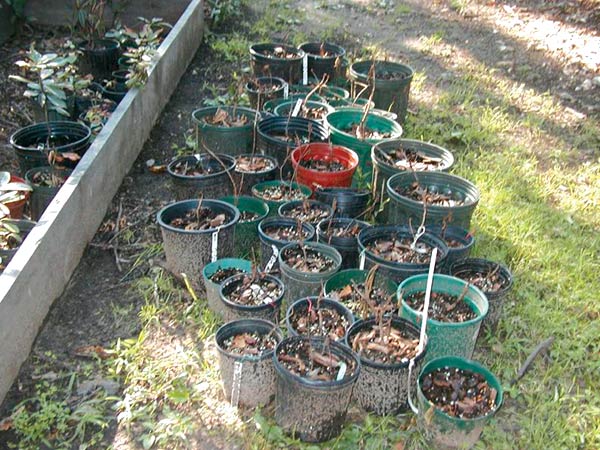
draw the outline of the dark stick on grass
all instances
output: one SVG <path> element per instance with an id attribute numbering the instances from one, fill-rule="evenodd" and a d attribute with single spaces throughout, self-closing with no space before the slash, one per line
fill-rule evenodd
<path id="1" fill-rule="evenodd" d="M 510 383 L 511 387 L 513 385 L 523 377 L 529 369 L 536 357 L 542 353 L 547 351 L 556 338 L 553 336 L 543 341 L 537 345 L 527 358 L 518 371 L 516 376 Z"/>

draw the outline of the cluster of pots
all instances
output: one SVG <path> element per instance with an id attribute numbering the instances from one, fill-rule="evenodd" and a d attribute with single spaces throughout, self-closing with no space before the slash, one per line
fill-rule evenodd
<path id="1" fill-rule="evenodd" d="M 470 181 L 448 173 L 455 159 L 449 151 L 431 143 L 400 138 L 401 125 L 385 116 L 353 109 L 328 111 L 322 122 L 290 115 L 276 116 L 268 107 L 285 105 L 275 97 L 255 96 L 253 108 L 229 107 L 195 110 L 193 116 L 205 153 L 175 159 L 167 168 L 179 201 L 166 206 L 158 214 L 168 267 L 175 273 L 184 273 L 195 286 L 205 289 L 209 308 L 226 322 L 216 334 L 224 392 L 231 403 L 249 408 L 265 405 L 275 399 L 274 420 L 287 432 L 309 442 L 327 441 L 341 432 L 349 403 L 354 401 L 366 411 L 383 415 L 413 410 L 426 437 L 439 446 L 471 446 L 477 441 L 483 427 L 502 404 L 502 388 L 496 377 L 472 358 L 481 326 L 494 330 L 505 298 L 513 279 L 505 265 L 469 256 L 475 238 L 467 231 L 480 194 Z M 312 51 L 332 58 L 331 64 L 317 67 L 332 80 L 340 80 L 339 59 L 345 54 L 335 46 L 308 43 L 297 49 L 277 44 L 252 45 L 253 72 L 273 90 L 278 77 L 287 96 L 303 74 L 317 72 L 311 64 Z M 488 389 L 488 409 L 479 415 L 455 416 L 425 396 L 433 373 L 445 370 L 470 374 Z M 450 297 L 466 311 L 462 319 L 428 317 L 425 337 L 419 331 L 424 313 L 408 299 L 425 293 L 431 255 L 435 247 L 438 255 L 432 285 L 433 296 Z M 390 119 L 399 135 L 375 141 L 357 139 L 360 145 L 334 131 L 340 112 L 346 125 L 355 126 L 365 117 L 368 126 Z M 403 357 L 377 357 L 363 349 L 361 341 L 376 349 L 384 329 L 412 343 Z M 382 303 L 349 302 L 340 294 L 359 287 L 382 296 Z M 371 176 L 372 190 L 357 189 L 357 170 L 363 165 L 358 177 Z M 297 111 L 305 105 L 301 96 L 288 105 Z M 396 65 L 381 65 L 381 70 L 389 79 Z M 368 71 L 370 66 L 353 64 L 349 71 Z M 215 116 L 230 120 L 226 127 L 215 123 Z M 297 54 L 300 68 L 290 65 Z"/>

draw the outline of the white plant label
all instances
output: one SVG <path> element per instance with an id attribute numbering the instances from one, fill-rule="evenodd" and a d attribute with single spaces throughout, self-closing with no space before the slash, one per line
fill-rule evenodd
<path id="1" fill-rule="evenodd" d="M 359 268 L 360 270 L 364 270 L 365 262 L 365 253 L 363 250 L 360 255 Z"/>
<path id="2" fill-rule="evenodd" d="M 303 100 L 302 99 L 298 99 L 295 104 L 291 115 L 292 117 L 296 117 L 299 114 Z"/>
<path id="3" fill-rule="evenodd" d="M 237 407 L 239 403 L 240 390 L 241 386 L 241 378 L 243 366 L 242 362 L 236 361 L 234 364 L 234 368 L 232 384 L 231 401 L 231 406 Z"/>
<path id="4" fill-rule="evenodd" d="M 212 233 L 211 252 L 211 262 L 215 262 L 217 259 L 218 241 L 219 229 L 218 227 L 216 231 Z"/>
<path id="5" fill-rule="evenodd" d="M 345 362 L 342 361 L 341 360 L 339 364 L 340 368 L 338 372 L 336 380 L 339 381 L 343 379 L 345 375 L 347 368 L 347 366 Z"/>
<path id="6" fill-rule="evenodd" d="M 305 54 L 302 61 L 303 67 L 303 82 L 302 80 L 303 85 L 307 85 L 308 83 L 308 54 Z"/>
<path id="7" fill-rule="evenodd" d="M 272 255 L 264 269 L 265 272 L 270 272 L 272 269 L 274 265 L 277 260 L 279 254 L 279 250 L 278 249 L 275 245 L 271 245 L 272 251 L 273 251 Z"/>
<path id="8" fill-rule="evenodd" d="M 289 95 L 289 85 L 286 83 L 284 86 L 284 92 L 283 97 L 284 99 L 288 99 Z"/>

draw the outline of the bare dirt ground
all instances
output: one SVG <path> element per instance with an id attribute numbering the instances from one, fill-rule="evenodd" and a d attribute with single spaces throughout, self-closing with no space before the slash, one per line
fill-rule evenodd
<path id="1" fill-rule="evenodd" d="M 455 2 L 407 0 L 406 12 L 397 15 L 398 1 L 346 1 L 306 1 L 291 2 L 309 18 L 299 26 L 300 30 L 318 36 L 320 30 L 333 31 L 351 51 L 373 43 L 427 75 L 427 87 L 433 92 L 461 75 L 457 69 L 463 64 L 482 64 L 497 71 L 498 76 L 524 84 L 524 88 L 546 93 L 562 105 L 559 115 L 548 127 L 576 127 L 579 119 L 586 116 L 600 116 L 600 44 L 598 3 L 593 1 L 494 1 L 469 3 L 457 8 Z M 134 336 L 139 330 L 138 312 L 142 301 L 129 288 L 134 280 L 162 257 L 156 254 L 140 254 L 140 245 L 161 242 L 155 219 L 156 211 L 172 199 L 166 176 L 148 172 L 146 160 L 168 161 L 173 154 L 172 144 L 183 145 L 183 135 L 191 126 L 190 114 L 212 95 L 205 83 L 227 86 L 230 80 L 228 65 L 216 60 L 208 47 L 203 45 L 192 62 L 133 167 L 123 182 L 103 225 L 85 253 L 65 292 L 55 302 L 28 359 L 0 409 L 0 418 L 5 417 L 18 402 L 30 394 L 33 383 L 40 375 L 36 368 L 46 363 L 51 367 L 77 367 L 81 362 L 76 350 L 89 345 L 110 346 L 116 339 Z M 0 144 L 0 167 L 16 168 L 8 143 L 8 136 L 19 126 L 27 123 L 30 115 L 18 96 L 18 89 L 7 79 L 20 48 L 26 48 L 32 38 L 39 40 L 47 34 L 37 29 L 34 33 L 25 30 L 21 36 L 0 48 Z M 119 209 L 122 209 L 120 229 L 127 227 L 131 234 L 117 250 L 122 270 L 117 269 L 112 236 Z M 427 45 L 434 34 L 442 43 L 433 49 Z M 0 446 L 5 445 L 7 437 L 0 437 Z M 526 108 L 516 102 L 514 108 Z M 56 356 L 49 360 L 47 351 Z"/>

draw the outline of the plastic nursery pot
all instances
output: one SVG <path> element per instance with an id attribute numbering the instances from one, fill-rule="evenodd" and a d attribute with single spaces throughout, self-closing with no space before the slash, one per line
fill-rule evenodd
<path id="1" fill-rule="evenodd" d="M 181 200 L 201 197 L 208 199 L 218 198 L 225 195 L 229 195 L 233 194 L 232 173 L 235 165 L 235 161 L 233 157 L 223 154 L 216 154 L 212 156 L 208 154 L 195 154 L 197 155 L 185 156 L 176 159 L 167 166 L 167 171 L 169 175 L 176 200 Z M 208 173 L 201 175 L 189 175 L 178 173 L 176 167 L 188 166 L 193 168 L 198 166 Z"/>
<path id="2" fill-rule="evenodd" d="M 417 224 L 421 223 L 424 213 L 424 203 L 400 194 L 398 190 L 409 189 L 414 186 L 415 181 L 422 188 L 426 188 L 430 192 L 435 192 L 463 202 L 461 205 L 447 206 L 426 204 L 425 226 L 446 224 L 470 229 L 470 221 L 480 198 L 480 193 L 476 186 L 466 179 L 443 172 L 401 172 L 388 179 L 386 188 L 386 192 L 389 202 L 387 210 L 389 223 L 408 223 Z"/>
<path id="3" fill-rule="evenodd" d="M 315 197 L 316 199 L 334 206 L 334 217 L 347 218 L 363 218 L 368 208 L 368 205 L 371 195 L 369 191 L 364 189 L 346 188 L 317 188 L 315 191 Z"/>
<path id="4" fill-rule="evenodd" d="M 326 281 L 339 271 L 341 264 L 341 256 L 335 248 L 324 244 L 313 242 L 304 242 L 303 244 L 297 243 L 291 243 L 283 247 L 280 252 L 278 258 L 279 266 L 281 274 L 281 278 L 286 287 L 286 301 L 290 303 L 300 298 L 307 297 L 313 295 L 318 295 Z M 305 250 L 317 252 L 326 258 L 332 260 L 333 264 L 331 268 L 320 272 L 306 272 L 295 268 L 287 264 L 286 259 L 288 253 L 300 247 L 302 244 Z"/>
<path id="5" fill-rule="evenodd" d="M 335 80 L 341 76 L 340 69 L 342 60 L 346 53 L 344 48 L 331 43 L 311 42 L 305 42 L 298 47 L 305 52 L 308 62 L 308 74 L 320 80 L 325 76 L 330 80 Z"/>
<path id="6" fill-rule="evenodd" d="M 332 246 L 339 252 L 342 257 L 342 264 L 340 269 L 350 269 L 358 267 L 358 257 L 359 255 L 357 235 L 347 236 L 348 235 L 335 236 L 330 230 L 361 230 L 370 226 L 369 223 L 350 218 L 333 218 L 323 220 L 318 223 L 316 228 L 317 232 L 317 238 L 318 242 Z"/>
<path id="7" fill-rule="evenodd" d="M 363 115 L 363 111 L 351 109 L 345 110 L 344 109 L 332 112 L 326 116 L 325 121 L 330 130 L 332 143 L 344 146 L 353 150 L 359 155 L 359 166 L 364 176 L 370 177 L 372 172 L 372 163 L 370 157 L 370 151 L 372 146 L 387 139 L 360 139 L 350 133 L 351 127 L 360 125 Z M 369 112 L 364 123 L 367 129 L 380 133 L 387 133 L 390 135 L 389 139 L 396 139 L 400 137 L 403 131 L 401 126 L 394 121 L 378 115 Z"/>
<path id="8" fill-rule="evenodd" d="M 83 41 L 78 44 L 78 49 L 82 52 L 82 56 L 79 61 L 79 71 L 83 74 L 91 73 L 97 81 L 109 77 L 113 71 L 117 70 L 120 53 L 120 45 L 118 41 L 107 39 L 95 39 L 90 46 L 90 41 Z"/>
<path id="9" fill-rule="evenodd" d="M 308 187 L 304 185 L 276 180 L 268 181 L 258 183 L 252 187 L 252 195 L 266 202 L 270 210 L 269 215 L 275 216 L 280 206 L 290 200 L 286 198 L 279 200 L 274 200 L 265 197 L 265 192 L 267 189 L 279 186 L 286 186 L 284 187 L 300 191 L 302 198 L 309 198 L 313 191 Z"/>
<path id="10" fill-rule="evenodd" d="M 336 342 L 326 342 L 324 338 L 295 336 L 285 339 L 278 344 L 273 359 L 277 375 L 275 403 L 275 419 L 277 423 L 286 433 L 293 434 L 302 441 L 313 442 L 322 442 L 333 438 L 340 434 L 343 426 L 350 401 L 353 387 L 360 373 L 360 361 L 348 348 Z M 294 352 L 298 347 L 309 344 L 311 349 L 322 354 L 333 355 L 344 363 L 344 374 L 340 377 L 341 367 L 338 371 L 339 380 L 328 381 L 314 380 L 301 376 L 291 371 L 279 360 L 279 356 Z"/>
<path id="11" fill-rule="evenodd" d="M 254 129 L 256 121 L 260 119 L 260 115 L 256 110 L 239 106 L 220 106 L 218 107 L 206 107 L 198 109 L 192 112 L 192 117 L 198 129 L 201 151 L 206 147 L 213 152 L 231 155 L 236 155 L 252 152 L 254 142 Z M 212 118 L 218 110 L 222 110 L 226 112 L 229 117 L 243 117 L 247 120 L 243 125 L 229 126 L 225 126 L 217 125 L 207 122 L 207 118 Z"/>
<path id="12" fill-rule="evenodd" d="M 394 415 L 406 411 L 409 407 L 408 403 L 409 383 L 414 387 L 425 356 L 427 352 L 427 342 L 424 349 L 414 358 L 415 362 L 412 372 L 409 377 L 409 367 L 410 359 L 400 362 L 381 362 L 370 359 L 358 353 L 361 363 L 361 372 L 353 392 L 353 398 L 365 411 L 380 415 Z M 393 329 L 399 331 L 404 338 L 418 341 L 421 330 L 405 319 L 393 316 L 389 319 Z M 358 333 L 370 330 L 379 325 L 375 318 L 356 321 L 348 331 L 345 340 L 345 344 L 352 349 L 354 339 Z"/>
<path id="13" fill-rule="evenodd" d="M 438 247 L 438 252 L 436 262 L 436 271 L 440 271 L 444 267 L 448 249 L 444 241 L 438 237 L 430 233 L 423 234 L 419 239 L 417 244 L 426 246 L 428 250 L 427 258 L 421 263 L 401 262 L 390 261 L 381 257 L 368 248 L 370 244 L 374 244 L 380 240 L 408 240 L 410 245 L 414 238 L 413 232 L 408 227 L 391 225 L 393 226 L 376 226 L 367 228 L 361 231 L 358 237 L 359 247 L 361 254 L 360 258 L 364 257 L 364 267 L 361 267 L 359 262 L 359 268 L 364 269 L 369 269 L 376 264 L 380 265 L 379 272 L 395 281 L 399 283 L 411 276 L 428 272 L 430 257 L 433 247 Z"/>
<path id="14" fill-rule="evenodd" d="M 292 164 L 296 173 L 296 178 L 299 183 L 309 185 L 313 190 L 319 187 L 349 187 L 352 182 L 352 178 L 359 162 L 358 155 L 354 151 L 342 146 L 333 145 L 328 143 L 310 143 L 298 147 L 292 152 L 291 156 Z M 308 161 L 312 160 L 326 162 L 335 162 L 342 165 L 343 169 L 338 171 L 316 170 L 309 168 L 303 166 L 303 161 Z"/>
<path id="15" fill-rule="evenodd" d="M 489 305 L 488 314 L 484 319 L 482 325 L 485 329 L 491 330 L 495 330 L 501 316 L 506 297 L 513 285 L 513 277 L 510 271 L 505 265 L 481 258 L 466 258 L 452 263 L 449 267 L 449 275 L 468 281 L 471 277 L 480 275 L 484 277 L 494 274 L 498 278 L 501 285 L 498 290 L 481 289 L 487 298 Z"/>
<path id="16" fill-rule="evenodd" d="M 288 117 L 301 117 L 313 120 L 322 123 L 325 115 L 330 112 L 334 111 L 334 108 L 327 104 L 319 101 L 309 100 L 305 102 L 299 100 L 286 101 L 281 103 L 280 103 L 274 108 L 273 112 L 275 116 Z M 293 114 L 297 107 L 298 101 L 302 104 L 303 102 L 307 109 L 315 110 L 320 112 L 320 117 L 306 117 L 307 115 L 300 108 L 294 116 Z"/>
<path id="17" fill-rule="evenodd" d="M 403 64 L 380 60 L 375 62 L 375 88 L 373 99 L 376 107 L 385 110 L 392 111 L 398 114 L 398 119 L 399 123 L 404 124 L 408 105 L 410 86 L 414 72 L 412 68 Z M 369 98 L 371 92 L 372 80 L 369 80 L 369 71 L 374 61 L 361 61 L 351 64 L 349 71 L 349 77 L 352 83 L 352 96 L 357 97 L 360 92 L 360 97 Z"/>
<path id="18" fill-rule="evenodd" d="M 23 174 L 32 168 L 48 165 L 47 151 L 53 150 L 57 153 L 75 153 L 82 157 L 89 146 L 91 134 L 91 130 L 81 123 L 69 121 L 55 121 L 38 123 L 21 128 L 10 137 L 10 143 L 15 152 L 19 163 L 20 169 Z M 65 160 L 65 165 L 72 168 L 76 165 L 77 161 Z M 45 147 L 49 140 L 51 145 L 44 150 L 40 150 L 40 145 Z"/>
<path id="19" fill-rule="evenodd" d="M 216 272 L 221 269 L 236 269 L 245 272 L 251 272 L 252 268 L 252 263 L 248 260 L 236 258 L 223 258 L 205 265 L 202 271 L 202 277 L 206 293 L 208 306 L 210 310 L 222 317 L 223 309 L 220 299 L 220 290 L 223 280 L 220 282 L 213 282 L 211 279 Z"/>
<path id="20" fill-rule="evenodd" d="M 220 298 L 222 314 L 225 322 L 247 318 L 254 318 L 268 320 L 275 323 L 279 323 L 281 305 L 283 300 L 286 287 L 279 278 L 272 275 L 262 273 L 257 275 L 257 279 L 266 281 L 276 285 L 279 290 L 279 294 L 270 302 L 257 305 L 243 305 L 232 301 L 230 295 L 233 290 L 242 283 L 245 277 L 250 276 L 247 274 L 240 274 L 232 276 L 223 282 L 220 289 Z"/>
<path id="21" fill-rule="evenodd" d="M 356 284 L 361 284 L 365 283 L 369 272 L 365 270 L 353 269 L 347 269 L 339 272 L 333 276 L 325 283 L 324 288 L 325 295 L 330 298 L 338 300 L 338 295 L 334 293 L 349 285 Z M 381 289 L 389 296 L 395 297 L 397 290 L 398 284 L 386 277 L 376 272 L 374 283 L 374 286 Z M 365 315 L 354 311 L 355 319 L 364 319 L 369 318 Z M 346 305 L 352 310 L 352 305 Z"/>
<path id="22" fill-rule="evenodd" d="M 21 239 L 24 239 L 35 226 L 36 222 L 27 220 L 19 219 L 3 219 L 3 223 L 14 226 L 14 227 L 18 228 Z M 0 269 L 3 270 L 7 266 L 14 256 L 20 247 L 20 244 L 14 248 L 8 249 L 0 249 Z"/>
<path id="23" fill-rule="evenodd" d="M 373 167 L 373 185 L 374 192 L 380 199 L 384 197 L 387 179 L 396 174 L 407 170 L 422 171 L 446 171 L 450 169 L 454 162 L 454 157 L 452 153 L 446 149 L 437 145 L 417 140 L 409 139 L 398 139 L 377 144 L 371 149 L 371 156 Z M 422 159 L 429 158 L 435 161 L 426 165 L 422 164 L 398 165 L 385 156 L 399 149 L 409 154 L 413 154 Z"/>
<path id="24" fill-rule="evenodd" d="M 300 335 L 309 336 L 309 333 L 303 333 L 295 328 L 292 322 L 294 316 L 299 314 L 305 316 L 308 310 L 322 311 L 325 310 L 333 310 L 338 313 L 341 317 L 345 318 L 346 326 L 343 335 L 336 338 L 330 335 L 331 339 L 337 341 L 343 341 L 346 331 L 351 327 L 355 320 L 353 313 L 345 306 L 341 303 L 332 299 L 315 296 L 310 296 L 294 301 L 288 308 L 286 312 L 285 320 L 288 336 L 296 336 Z M 326 337 L 319 331 L 311 335 Z"/>
<path id="25" fill-rule="evenodd" d="M 484 427 L 501 407 L 503 400 L 503 388 L 498 379 L 486 368 L 474 361 L 458 357 L 446 356 L 429 361 L 423 368 L 418 378 L 417 387 L 417 406 L 410 404 L 417 417 L 417 423 L 420 431 L 434 448 L 464 449 L 473 447 L 479 439 Z M 427 399 L 423 393 L 423 379 L 430 373 L 437 369 L 446 368 L 446 367 L 467 370 L 482 375 L 490 387 L 496 390 L 495 407 L 485 416 L 469 419 L 450 416 L 437 407 Z"/>
<path id="26" fill-rule="evenodd" d="M 286 81 L 281 78 L 275 77 L 259 77 L 254 80 L 252 80 L 245 85 L 245 92 L 247 93 L 250 103 L 252 109 L 261 111 L 265 102 L 274 99 L 285 98 L 288 91 L 288 85 Z"/>
<path id="27" fill-rule="evenodd" d="M 268 231 L 276 228 L 285 227 L 290 227 L 294 229 L 298 227 L 297 221 L 293 219 L 276 217 L 271 217 L 261 221 L 258 225 L 258 233 L 261 244 L 261 266 L 265 271 L 270 272 L 275 271 L 279 269 L 278 259 L 281 249 L 292 242 L 299 242 L 299 240 L 278 240 L 268 235 Z M 306 235 L 302 241 L 310 241 L 314 239 L 315 235 L 315 229 L 310 223 L 302 223 L 301 226 L 303 231 Z"/>
<path id="28" fill-rule="evenodd" d="M 277 160 L 271 156 L 256 154 L 241 154 L 236 157 L 236 164 L 233 171 L 233 175 L 236 187 L 240 195 L 251 195 L 253 186 L 264 181 L 270 181 L 275 180 L 279 172 Z M 260 162 L 264 163 L 264 167 L 258 167 L 254 170 L 246 170 L 253 168 L 243 166 L 239 161 L 250 161 L 252 165 L 256 165 Z"/>
<path id="29" fill-rule="evenodd" d="M 46 209 L 67 179 L 73 173 L 71 169 L 47 166 L 37 167 L 28 170 L 25 174 L 25 181 L 32 186 L 32 190 L 30 200 L 30 215 L 33 220 L 38 221 Z M 52 186 L 38 183 L 38 178 L 47 179 L 54 179 L 56 185 Z"/>
<path id="30" fill-rule="evenodd" d="M 349 98 L 350 94 L 346 89 L 340 87 L 325 85 L 322 86 L 315 91 L 314 90 L 316 86 L 322 79 L 309 78 L 309 84 L 306 85 L 298 84 L 290 86 L 290 92 L 293 95 L 306 95 L 310 94 L 310 100 L 317 101 L 324 103 L 330 104 L 330 102 L 338 100 L 345 100 Z"/>
<path id="31" fill-rule="evenodd" d="M 278 344 L 283 338 L 281 331 L 271 322 L 259 319 L 242 319 L 227 323 L 218 329 L 215 336 L 219 357 L 219 370 L 226 399 L 230 402 L 248 408 L 253 408 L 268 404 L 275 395 L 275 385 L 276 375 L 272 360 L 275 348 L 264 351 L 257 356 L 237 354 L 227 350 L 224 343 L 229 339 L 245 333 L 255 334 L 259 336 L 271 336 Z M 238 376 L 234 375 L 237 367 Z"/>
<path id="32" fill-rule="evenodd" d="M 9 217 L 12 219 L 21 219 L 23 215 L 23 211 L 25 205 L 29 199 L 31 194 L 29 191 L 22 191 L 22 199 L 15 200 L 8 202 L 4 202 L 4 204 L 9 210 Z M 11 183 L 24 183 L 27 181 L 22 178 L 12 174 L 11 173 L 9 181 Z"/>
<path id="33" fill-rule="evenodd" d="M 267 114 L 274 115 L 274 109 L 278 106 L 283 103 L 292 101 L 303 100 L 307 98 L 308 91 L 304 92 L 290 93 L 287 97 L 274 99 L 266 101 L 263 106 L 263 113 Z M 326 102 L 324 98 L 316 94 L 312 94 L 309 99 L 313 101 Z"/>
<path id="34" fill-rule="evenodd" d="M 331 206 L 325 203 L 315 200 L 295 200 L 284 203 L 278 208 L 278 216 L 284 218 L 291 218 L 295 220 L 299 220 L 302 222 L 307 222 L 316 227 L 320 221 L 331 218 L 333 214 L 333 210 Z M 291 211 L 298 207 L 317 208 L 323 212 L 323 216 L 312 220 L 303 220 L 293 215 Z"/>
<path id="35" fill-rule="evenodd" d="M 463 228 L 455 226 L 449 226 L 445 227 L 437 226 L 427 227 L 427 231 L 436 235 L 443 239 L 448 247 L 448 254 L 446 258 L 446 269 L 448 269 L 454 262 L 468 257 L 475 243 L 475 237 L 467 230 Z"/>
<path id="36" fill-rule="evenodd" d="M 233 205 L 240 211 L 240 221 L 237 223 L 235 233 L 235 255 L 248 257 L 254 260 L 259 256 L 258 224 L 269 215 L 269 207 L 265 202 L 256 198 L 245 196 L 238 197 L 232 196 L 222 197 L 221 200 Z M 244 213 L 257 215 L 256 218 L 249 220 L 244 219 Z"/>
<path id="37" fill-rule="evenodd" d="M 250 46 L 251 65 L 252 71 L 255 76 L 267 76 L 278 77 L 283 79 L 291 85 L 300 81 L 302 77 L 304 51 L 288 45 L 276 43 L 259 43 Z M 278 57 L 276 51 L 280 49 L 290 57 Z"/>
<path id="38" fill-rule="evenodd" d="M 302 144 L 312 142 L 324 142 L 328 140 L 329 134 L 327 127 L 315 121 L 298 117 L 289 118 L 285 117 L 269 117 L 258 122 L 257 129 L 257 150 L 262 153 L 276 158 L 279 166 L 282 170 L 282 176 L 288 176 L 292 175 L 291 153 L 295 148 Z"/>
<path id="39" fill-rule="evenodd" d="M 126 69 L 118 69 L 120 70 L 116 70 L 111 73 L 112 78 L 114 79 L 119 83 L 125 84 L 126 83 L 128 79 L 129 71 Z"/>
<path id="40" fill-rule="evenodd" d="M 443 356 L 458 356 L 471 359 L 479 332 L 480 326 L 482 321 L 488 313 L 488 302 L 484 293 L 473 285 L 466 287 L 467 283 L 458 278 L 440 274 L 434 274 L 432 292 L 446 293 L 458 297 L 467 289 L 464 300 L 470 308 L 477 316 L 473 319 L 463 322 L 443 322 L 429 318 L 427 322 L 427 333 L 429 337 L 429 346 L 427 361 Z M 425 292 L 428 274 L 421 274 L 408 278 L 399 285 L 397 297 L 401 305 L 400 316 L 419 326 L 422 319 L 422 313 L 412 309 L 402 298 L 416 292 Z"/>
<path id="41" fill-rule="evenodd" d="M 375 108 L 370 106 L 369 113 L 383 117 L 393 121 L 397 121 L 398 115 L 393 112 Z M 364 114 L 364 109 L 365 102 L 362 107 L 358 106 L 345 105 L 343 104 L 335 106 L 334 107 L 336 111 L 357 111 Z"/>
<path id="42" fill-rule="evenodd" d="M 170 225 L 174 219 L 180 218 L 190 211 L 199 208 L 198 200 L 194 199 L 172 203 L 166 206 L 157 213 L 157 221 L 160 225 L 167 266 L 176 274 L 185 273 L 195 286 L 201 286 L 201 272 L 205 265 L 218 259 L 232 254 L 234 243 L 234 229 L 239 219 L 240 213 L 234 206 L 218 200 L 202 199 L 202 207 L 210 208 L 214 213 L 226 215 L 226 221 L 221 226 L 204 230 L 187 230 Z"/>

